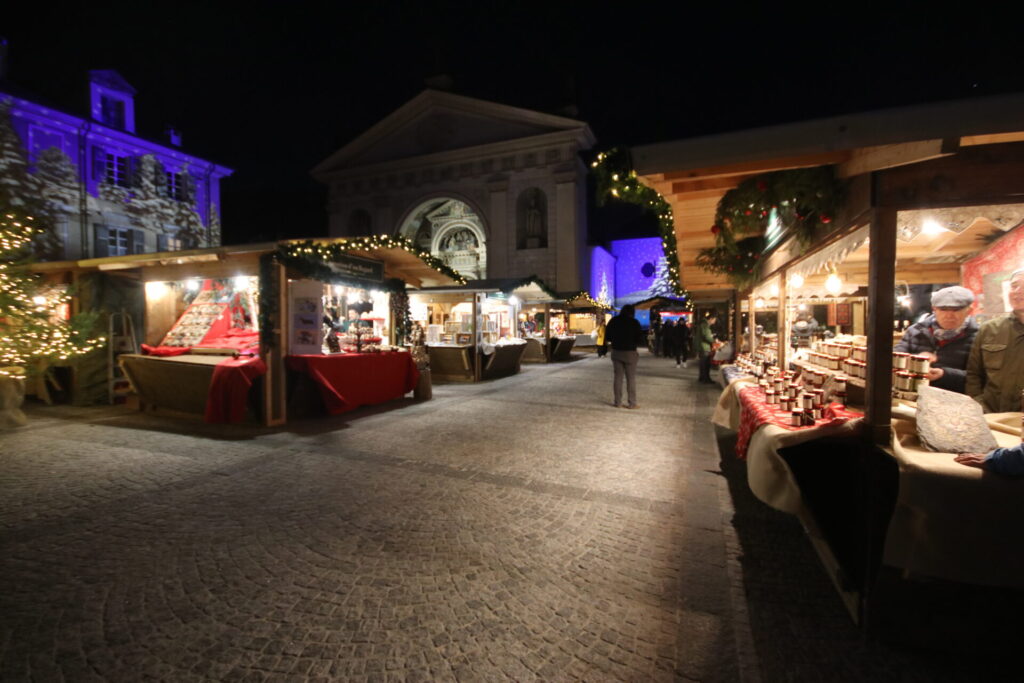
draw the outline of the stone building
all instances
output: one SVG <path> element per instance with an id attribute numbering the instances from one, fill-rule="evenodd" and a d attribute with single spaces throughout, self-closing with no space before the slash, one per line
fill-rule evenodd
<path id="1" fill-rule="evenodd" d="M 585 122 L 427 89 L 312 169 L 313 177 L 329 186 L 329 235 L 401 234 L 472 279 L 538 276 L 558 291 L 578 291 L 589 286 L 590 258 L 587 246 L 586 169 L 578 154 L 594 145 L 594 136 Z"/>

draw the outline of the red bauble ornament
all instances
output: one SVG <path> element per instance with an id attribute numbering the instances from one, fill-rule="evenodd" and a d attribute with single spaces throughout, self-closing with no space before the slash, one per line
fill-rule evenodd
<path id="1" fill-rule="evenodd" d="M 749 209 L 745 211 L 744 214 L 748 216 L 752 213 Z"/>
<path id="2" fill-rule="evenodd" d="M 710 228 L 710 229 L 712 233 L 717 235 L 721 230 L 721 227 L 716 224 Z"/>
<path id="3" fill-rule="evenodd" d="M 823 214 L 820 217 L 821 222 L 825 224 L 827 224 L 831 222 L 831 217 Z"/>

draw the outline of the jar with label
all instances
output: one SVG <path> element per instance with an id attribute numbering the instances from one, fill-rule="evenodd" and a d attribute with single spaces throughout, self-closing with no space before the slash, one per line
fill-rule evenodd
<path id="1" fill-rule="evenodd" d="M 928 373 L 930 368 L 930 356 L 922 354 L 920 355 L 913 355 L 909 357 L 908 370 L 913 373 L 922 374 Z"/>
<path id="2" fill-rule="evenodd" d="M 803 410 L 792 410 L 790 414 L 790 426 L 801 426 L 802 422 L 803 414 Z"/>
<path id="3" fill-rule="evenodd" d="M 777 404 L 777 395 L 774 389 L 767 389 L 765 393 L 766 395 L 766 402 L 769 404 Z"/>
<path id="4" fill-rule="evenodd" d="M 914 391 L 915 389 L 914 375 L 910 372 L 904 371 L 898 371 L 896 374 L 895 385 L 898 390 L 905 391 Z"/>
<path id="5" fill-rule="evenodd" d="M 908 368 L 909 359 L 911 354 L 903 352 L 893 352 L 893 368 L 904 370 Z"/>
<path id="6" fill-rule="evenodd" d="M 807 410 L 811 409 L 814 405 L 814 399 L 813 394 L 809 393 L 803 393 L 801 396 L 801 405 L 803 409 Z"/>
<path id="7" fill-rule="evenodd" d="M 847 406 L 847 393 L 844 391 L 838 391 L 833 394 L 833 401 L 843 406 Z"/>

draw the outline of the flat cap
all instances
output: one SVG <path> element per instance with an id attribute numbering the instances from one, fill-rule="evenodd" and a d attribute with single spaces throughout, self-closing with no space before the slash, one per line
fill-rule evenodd
<path id="1" fill-rule="evenodd" d="M 931 302 L 933 308 L 963 309 L 969 306 L 973 303 L 975 298 L 973 293 L 970 289 L 960 286 L 953 286 L 941 289 L 932 293 Z"/>

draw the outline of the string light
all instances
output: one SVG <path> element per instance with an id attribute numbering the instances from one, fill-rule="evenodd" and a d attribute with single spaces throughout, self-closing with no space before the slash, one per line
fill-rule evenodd
<path id="1" fill-rule="evenodd" d="M 40 360 L 64 360 L 90 352 L 104 345 L 106 340 L 102 337 L 91 338 L 90 331 L 96 319 L 96 315 L 83 315 L 68 319 L 61 318 L 56 312 L 66 307 L 72 298 L 65 288 L 44 285 L 39 276 L 31 273 L 25 267 L 31 255 L 31 243 L 34 237 L 42 232 L 32 225 L 33 220 L 30 216 L 20 220 L 13 214 L 6 214 L 0 220 L 0 377 L 24 378 L 27 370 L 35 368 Z"/>
<path id="2" fill-rule="evenodd" d="M 632 180 L 638 178 L 636 170 L 619 168 L 613 171 L 604 167 L 608 164 L 628 165 L 628 153 L 624 150 L 618 148 L 605 152 L 598 153 L 591 166 L 605 192 L 612 197 L 648 208 L 653 211 L 658 220 L 662 239 L 663 252 L 666 258 L 670 282 L 676 295 L 689 298 L 689 293 L 679 280 L 679 264 L 673 214 L 671 207 L 662 195 L 652 188 L 638 182 L 630 183 L 626 179 Z"/>

